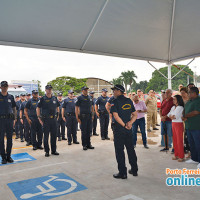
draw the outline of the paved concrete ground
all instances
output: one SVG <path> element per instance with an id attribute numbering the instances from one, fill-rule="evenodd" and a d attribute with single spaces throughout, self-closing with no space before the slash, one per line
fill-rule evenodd
<path id="1" fill-rule="evenodd" d="M 194 200 L 199 199 L 200 193 L 199 187 L 167 187 L 165 183 L 166 178 L 165 171 L 166 167 L 174 169 L 179 168 L 191 168 L 196 169 L 196 165 L 194 164 L 179 163 L 171 159 L 171 153 L 159 153 L 160 130 L 154 133 L 157 137 L 151 137 L 150 140 L 155 142 L 155 144 L 150 146 L 149 150 L 143 148 L 143 145 L 137 145 L 136 150 L 138 159 L 139 173 L 139 177 L 134 177 L 129 174 L 127 180 L 115 180 L 112 175 L 117 172 L 117 167 L 114 150 L 113 141 L 102 141 L 98 135 L 98 137 L 92 136 L 92 145 L 95 146 L 95 150 L 91 150 L 83 151 L 81 145 L 74 145 L 68 146 L 66 141 L 57 142 L 59 156 L 51 156 L 45 159 L 43 150 L 32 151 L 32 147 L 20 148 L 21 147 L 25 147 L 25 143 L 22 143 L 18 140 L 14 140 L 13 154 L 27 152 L 37 160 L 29 162 L 0 166 L 0 200 L 13 200 L 17 198 L 6 184 L 10 183 L 59 173 L 63 173 L 77 181 L 89 189 L 54 198 L 60 200 L 109 200 L 113 199 L 122 200 L 133 200 L 131 199 L 140 200 L 142 199 L 147 200 L 168 200 L 177 199 Z M 112 139 L 112 132 L 109 128 L 109 135 Z M 80 142 L 80 130 L 77 134 Z M 126 160 L 127 165 L 129 169 L 128 159 Z M 42 199 L 38 197 L 37 199 Z"/>

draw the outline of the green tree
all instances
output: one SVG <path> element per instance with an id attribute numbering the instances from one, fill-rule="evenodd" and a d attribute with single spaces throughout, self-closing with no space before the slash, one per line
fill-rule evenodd
<path id="1" fill-rule="evenodd" d="M 86 83 L 87 79 L 79 79 L 72 77 L 67 76 L 63 76 L 61 77 L 57 77 L 57 78 L 53 80 L 48 82 L 48 84 L 51 84 L 53 88 L 53 92 L 56 94 L 60 92 L 64 93 L 63 94 L 63 96 L 67 96 L 68 92 L 68 90 L 73 89 L 75 93 L 79 93 L 81 92 L 81 88 L 86 85 Z"/>
<path id="2" fill-rule="evenodd" d="M 168 80 L 161 75 L 156 69 L 152 74 L 152 77 L 149 82 L 145 91 L 146 92 L 147 92 L 152 89 L 158 92 L 164 89 L 167 89 L 168 87 Z M 181 84 L 185 86 L 187 85 L 187 76 L 189 75 L 184 72 L 180 72 L 176 77 L 172 79 L 172 89 L 174 90 L 178 90 L 178 86 Z M 172 78 L 178 71 L 179 73 L 179 69 L 175 68 L 177 67 L 172 66 L 171 70 L 172 74 Z M 168 67 L 162 67 L 164 68 L 160 68 L 160 72 L 161 72 L 167 76 L 168 71 Z M 193 72 L 188 66 L 183 70 L 192 75 L 193 75 Z M 186 67 L 183 65 L 176 65 L 180 68 Z"/>
<path id="3" fill-rule="evenodd" d="M 119 85 L 123 85 L 123 81 L 121 77 L 117 77 L 119 78 L 112 79 L 111 83 L 114 85 L 121 84 Z"/>
<path id="4" fill-rule="evenodd" d="M 139 89 L 143 91 L 144 93 L 147 87 L 148 83 L 147 81 L 141 81 L 138 83 L 136 83 L 135 87 L 135 91 L 137 91 Z"/>
<path id="5" fill-rule="evenodd" d="M 126 93 L 129 85 L 130 89 L 131 91 L 133 86 L 134 85 L 136 84 L 135 78 L 137 78 L 137 77 L 134 71 L 129 71 L 129 70 L 126 72 L 122 72 L 120 77 L 122 78 L 122 79 L 125 87 Z"/>
<path id="6" fill-rule="evenodd" d="M 38 88 L 39 96 L 44 96 L 46 94 L 44 93 L 46 92 L 42 91 L 41 86 L 41 81 L 37 80 L 32 80 L 33 82 L 37 82 L 38 84 Z"/>

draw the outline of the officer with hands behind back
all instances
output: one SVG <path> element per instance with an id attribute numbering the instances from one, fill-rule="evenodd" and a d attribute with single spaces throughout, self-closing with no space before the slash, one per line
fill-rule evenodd
<path id="1" fill-rule="evenodd" d="M 138 170 L 136 153 L 135 152 L 133 142 L 132 125 L 137 118 L 137 115 L 132 101 L 124 96 L 125 88 L 121 85 L 115 85 L 112 89 L 116 98 L 112 101 L 111 106 L 111 111 L 110 111 L 113 115 L 115 121 L 114 122 L 113 130 L 114 136 L 114 142 L 116 157 L 116 161 L 117 159 L 119 173 L 113 175 L 114 178 L 123 179 L 127 179 L 127 169 L 125 163 L 124 145 L 126 147 L 129 161 L 131 168 L 128 172 L 134 176 L 137 176 L 137 172 Z"/>

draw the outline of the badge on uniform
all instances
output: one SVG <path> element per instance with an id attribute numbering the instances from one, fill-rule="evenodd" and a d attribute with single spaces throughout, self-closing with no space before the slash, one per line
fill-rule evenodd
<path id="1" fill-rule="evenodd" d="M 53 101 L 54 104 L 56 104 L 56 101 Z"/>
<path id="2" fill-rule="evenodd" d="M 11 103 L 11 101 L 12 100 L 8 99 L 8 102 Z"/>

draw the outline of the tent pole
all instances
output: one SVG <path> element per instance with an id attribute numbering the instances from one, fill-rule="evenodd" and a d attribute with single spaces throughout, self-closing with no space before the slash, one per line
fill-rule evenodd
<path id="1" fill-rule="evenodd" d="M 172 85 L 171 80 L 172 80 L 171 75 L 171 65 L 172 64 L 168 63 L 168 89 L 172 89 Z"/>

